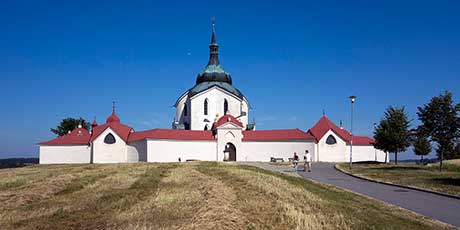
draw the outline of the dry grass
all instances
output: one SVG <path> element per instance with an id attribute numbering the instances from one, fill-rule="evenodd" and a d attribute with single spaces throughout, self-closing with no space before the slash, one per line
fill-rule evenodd
<path id="1" fill-rule="evenodd" d="M 251 167 L 203 162 L 182 164 L 149 164 L 145 163 L 112 165 L 68 165 L 38 166 L 15 169 L 0 170 L 0 229 L 368 229 L 408 229 L 440 229 L 448 227 L 403 211 L 353 194 L 312 183 L 302 179 L 274 173 Z"/>
<path id="2" fill-rule="evenodd" d="M 458 160 L 445 161 L 443 167 L 443 171 L 439 173 L 439 164 L 434 164 L 427 166 L 422 166 L 411 163 L 399 163 L 398 165 L 390 164 L 376 164 L 358 163 L 353 165 L 352 173 L 356 175 L 375 180 L 390 183 L 402 185 L 422 188 L 443 193 L 460 196 L 460 161 Z M 339 164 L 338 167 L 346 172 L 350 172 L 346 164 Z"/>

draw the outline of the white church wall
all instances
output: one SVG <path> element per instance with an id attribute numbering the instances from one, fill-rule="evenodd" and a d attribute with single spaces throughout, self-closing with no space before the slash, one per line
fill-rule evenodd
<path id="1" fill-rule="evenodd" d="M 147 139 L 147 162 L 178 162 L 178 159 L 181 158 L 182 162 L 189 160 L 214 161 L 216 160 L 216 151 L 217 145 L 216 141 L 197 141 L 175 140 L 163 140 Z"/>
<path id="2" fill-rule="evenodd" d="M 42 164 L 81 164 L 90 163 L 90 150 L 91 148 L 87 145 L 78 145 L 64 146 L 39 146 L 39 163 Z"/>
<path id="3" fill-rule="evenodd" d="M 318 155 L 317 159 L 322 162 L 346 162 L 347 160 L 347 149 L 346 142 L 335 133 L 333 131 L 329 130 L 318 143 L 317 149 L 317 153 Z M 330 135 L 331 135 L 336 139 L 337 143 L 332 145 L 327 144 L 326 141 L 329 136 Z"/>
<path id="4" fill-rule="evenodd" d="M 294 152 L 296 152 L 302 160 L 306 149 L 312 154 L 312 159 L 315 159 L 315 142 L 307 141 L 243 141 L 242 145 L 242 149 L 238 150 L 237 148 L 237 159 L 241 161 L 259 161 L 266 162 L 270 161 L 271 157 L 282 158 L 287 162 L 289 158 L 293 158 Z"/>
<path id="5" fill-rule="evenodd" d="M 228 113 L 235 117 L 240 117 L 242 109 L 248 114 L 248 106 L 246 101 L 244 99 L 243 101 L 237 97 L 217 87 L 214 87 L 199 94 L 194 96 L 191 100 L 191 113 L 192 117 L 191 124 L 191 130 L 203 130 L 207 124 L 210 130 L 214 121 L 216 117 L 216 113 L 220 117 L 224 115 L 224 100 L 226 99 L 228 103 Z M 204 101 L 208 98 L 208 115 L 204 115 Z M 239 118 L 245 127 L 248 122 L 248 115 Z M 210 122 L 204 122 L 205 119 Z"/>
<path id="6" fill-rule="evenodd" d="M 93 141 L 93 163 L 123 163 L 128 162 L 127 155 L 127 146 L 125 142 L 109 127 L 100 135 Z M 113 144 L 108 144 L 104 143 L 105 136 L 111 133 L 115 138 L 116 142 Z"/>
<path id="7" fill-rule="evenodd" d="M 188 96 L 186 95 L 181 98 L 180 99 L 177 105 L 176 110 L 176 122 L 177 120 L 180 124 L 189 123 L 189 124 L 191 123 L 190 118 L 191 118 L 190 113 L 190 101 L 188 101 Z M 186 103 L 188 108 L 187 116 L 184 116 L 184 111 L 185 105 Z"/>
<path id="8" fill-rule="evenodd" d="M 138 162 L 146 162 L 147 160 L 147 144 L 146 140 L 140 140 L 142 141 L 130 142 L 127 146 L 127 162 L 131 163 Z"/>
<path id="9" fill-rule="evenodd" d="M 361 146 L 363 145 L 354 145 L 353 148 L 353 162 L 373 161 L 384 162 L 385 162 L 385 153 L 382 151 L 375 149 L 373 146 L 369 145 Z M 349 161 L 350 151 L 350 145 L 348 145 L 347 148 L 347 152 L 346 154 L 347 158 L 347 162 Z"/>

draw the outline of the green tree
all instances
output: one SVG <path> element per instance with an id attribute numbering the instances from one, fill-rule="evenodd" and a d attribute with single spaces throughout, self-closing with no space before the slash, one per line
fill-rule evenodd
<path id="1" fill-rule="evenodd" d="M 55 129 L 51 128 L 50 131 L 59 136 L 62 136 L 73 130 L 78 127 L 79 124 L 81 124 L 83 129 L 89 130 L 91 126 L 90 123 L 81 118 L 77 119 L 73 118 L 68 117 L 70 118 L 67 118 L 63 119 Z"/>
<path id="2" fill-rule="evenodd" d="M 460 105 L 455 105 L 453 102 L 451 93 L 447 91 L 445 93 L 432 98 L 430 102 L 422 107 L 418 107 L 418 111 L 417 113 L 420 121 L 422 122 L 421 131 L 431 138 L 432 141 L 436 143 L 436 151 L 440 161 L 440 171 L 442 171 L 442 164 L 444 159 L 452 159 L 458 157 L 455 150 L 455 147 L 459 137 L 460 119 L 458 116 L 460 109 Z"/>
<path id="3" fill-rule="evenodd" d="M 417 133 L 415 136 L 414 141 L 413 139 L 414 152 L 416 155 L 421 156 L 421 161 L 423 161 L 423 156 L 425 156 L 429 154 L 432 150 L 431 144 L 427 136 L 423 134 Z"/>
<path id="4" fill-rule="evenodd" d="M 411 141 L 410 122 L 405 111 L 404 107 L 398 108 L 392 107 L 390 106 L 386 111 L 384 115 L 380 122 L 375 129 L 374 133 L 374 137 L 375 141 L 374 146 L 379 149 L 387 153 L 395 153 L 395 163 L 398 164 L 398 153 L 403 152 L 411 145 Z"/>

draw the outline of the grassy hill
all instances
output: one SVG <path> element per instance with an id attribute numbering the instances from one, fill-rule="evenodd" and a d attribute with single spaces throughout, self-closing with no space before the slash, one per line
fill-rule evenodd
<path id="1" fill-rule="evenodd" d="M 151 164 L 147 163 L 108 165 L 40 165 L 22 168 L 0 170 L 0 225 L 2 229 L 370 229 L 441 229 L 449 227 L 417 215 L 358 195 L 311 182 L 300 178 L 273 173 L 256 168 L 231 164 L 204 162 L 196 162 L 184 164 Z"/>

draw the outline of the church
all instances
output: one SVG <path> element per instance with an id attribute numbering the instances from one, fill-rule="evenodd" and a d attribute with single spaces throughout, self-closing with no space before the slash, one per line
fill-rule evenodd
<path id="1" fill-rule="evenodd" d="M 67 134 L 45 142 L 39 143 L 39 154 L 40 164 L 116 163 L 151 162 L 206 161 L 256 161 L 267 162 L 275 159 L 287 161 L 292 158 L 294 153 L 301 155 L 307 151 L 312 154 L 312 160 L 318 162 L 347 162 L 350 158 L 350 149 L 352 145 L 354 162 L 365 161 L 376 161 L 383 162 L 387 159 L 385 153 L 374 148 L 372 138 L 364 136 L 354 136 L 342 127 L 336 125 L 324 115 L 309 129 L 304 131 L 300 129 L 270 130 L 256 130 L 256 124 L 248 119 L 250 108 L 250 103 L 241 91 L 234 86 L 231 75 L 227 72 L 219 62 L 218 53 L 219 47 L 216 40 L 215 28 L 213 22 L 211 42 L 209 46 L 210 54 L 208 63 L 202 71 L 197 76 L 195 85 L 181 95 L 176 101 L 175 105 L 176 113 L 171 129 L 154 129 L 142 131 L 136 131 L 128 125 L 123 124 L 117 114 L 114 106 L 111 114 L 104 123 L 99 125 L 95 119 L 89 132 L 80 125 L 75 129 Z"/>

